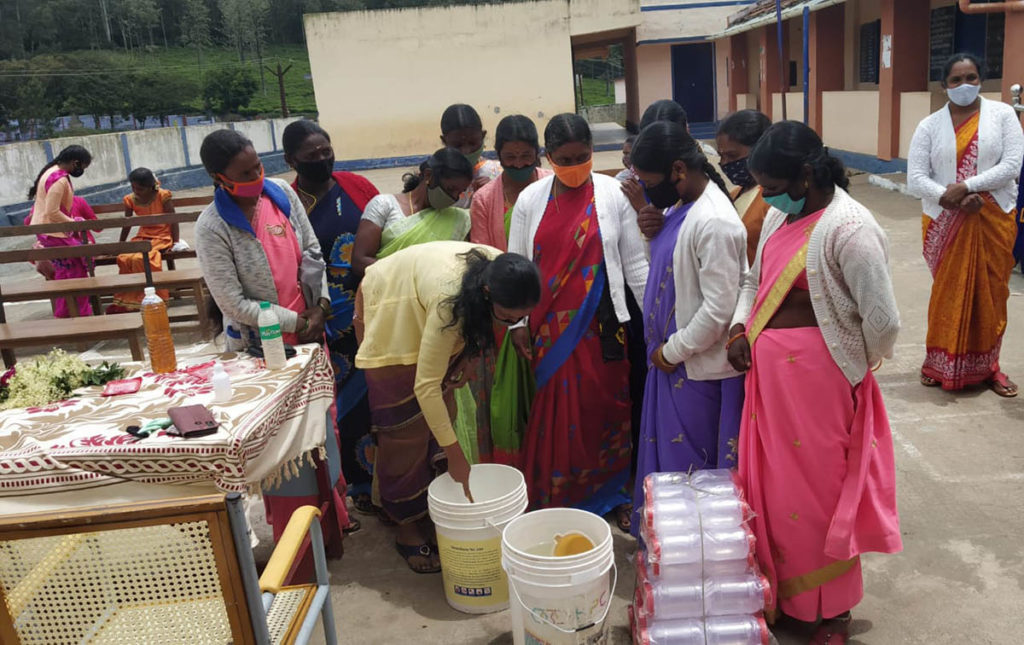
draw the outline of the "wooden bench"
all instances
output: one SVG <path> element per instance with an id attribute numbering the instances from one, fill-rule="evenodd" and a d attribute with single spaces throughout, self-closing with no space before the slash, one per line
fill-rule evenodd
<path id="1" fill-rule="evenodd" d="M 196 253 L 194 249 L 184 251 L 174 251 L 166 250 L 161 253 L 162 260 L 166 263 L 168 269 L 176 269 L 175 260 L 196 258 Z M 213 202 L 213 195 L 195 197 L 173 198 L 174 207 L 205 207 Z M 201 211 L 197 211 L 188 214 L 189 218 L 176 221 L 157 222 L 146 219 L 144 224 L 140 222 L 138 216 L 127 218 L 117 218 L 131 223 L 124 227 L 157 225 L 163 223 L 174 224 L 178 223 L 195 222 Z M 108 204 L 100 204 L 92 207 L 96 214 L 123 213 L 125 209 L 124 203 L 110 203 Z M 95 259 L 95 264 L 99 266 L 116 264 L 116 257 L 103 257 Z M 159 217 L 172 214 L 145 216 L 146 218 Z"/>
<path id="2" fill-rule="evenodd" d="M 111 275 L 48 281 L 26 281 L 0 289 L 0 325 L 3 329 L 2 337 L 6 339 L 0 346 L 5 365 L 13 365 L 16 360 L 12 351 L 15 347 L 45 344 L 46 333 L 54 336 L 53 343 L 69 339 L 75 342 L 127 337 L 135 355 L 139 334 L 142 330 L 141 316 L 137 314 L 123 314 L 19 323 L 13 326 L 7 323 L 4 308 L 4 301 L 17 301 L 21 302 L 66 297 L 72 316 L 78 316 L 76 297 L 142 290 L 148 286 L 170 289 L 179 288 L 191 289 L 197 308 L 198 327 L 204 336 L 209 334 L 210 329 L 205 299 L 205 284 L 199 268 L 152 273 L 148 263 L 144 263 L 144 273 Z M 130 242 L 20 250 L 0 252 L 0 264 L 126 253 L 145 253 L 151 245 L 146 241 Z M 34 332 L 35 323 L 45 322 L 44 332 Z M 172 315 L 172 321 L 181 319 Z"/>
<path id="3" fill-rule="evenodd" d="M 143 327 L 141 314 L 132 313 L 113 316 L 101 316 L 70 319 L 60 319 L 38 320 L 0 324 L 0 348 L 5 366 L 9 368 L 16 362 L 13 352 L 16 348 L 50 346 L 79 343 L 85 338 L 96 341 L 107 340 L 119 340 L 127 338 L 133 361 L 140 361 L 144 359 L 141 342 Z"/>

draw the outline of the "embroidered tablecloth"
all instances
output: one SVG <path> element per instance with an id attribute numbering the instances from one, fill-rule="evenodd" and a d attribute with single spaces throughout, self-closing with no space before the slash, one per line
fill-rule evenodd
<path id="1" fill-rule="evenodd" d="M 324 349 L 316 345 L 303 345 L 282 370 L 266 371 L 261 360 L 234 353 L 189 359 L 177 372 L 155 376 L 141 363 L 124 364 L 131 377 L 142 377 L 142 388 L 135 394 L 102 398 L 100 386 L 79 390 L 74 398 L 51 406 L 0 411 L 0 513 L 7 502 L 26 502 L 25 497 L 67 493 L 71 499 L 87 497 L 101 503 L 118 500 L 124 484 L 175 485 L 213 484 L 221 492 L 243 492 L 287 475 L 296 462 L 324 449 L 327 413 L 335 390 L 332 370 Z M 124 430 L 128 426 L 166 417 L 169 407 L 205 404 L 220 424 L 217 433 L 194 439 L 177 438 L 162 431 L 138 441 Z M 214 404 L 211 380 L 214 363 L 221 360 L 232 381 L 232 399 L 226 404 Z"/>

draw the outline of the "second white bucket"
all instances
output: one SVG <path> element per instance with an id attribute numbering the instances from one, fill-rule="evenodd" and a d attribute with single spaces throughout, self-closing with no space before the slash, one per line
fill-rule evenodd
<path id="1" fill-rule="evenodd" d="M 611 532 L 608 523 L 597 515 L 576 509 L 554 508 L 527 513 L 513 520 L 505 528 L 502 539 L 502 564 L 508 577 L 514 645 L 542 643 L 553 645 L 603 645 L 608 642 L 607 618 L 617 580 Z M 576 555 L 556 557 L 551 554 L 555 535 L 582 533 L 595 545 L 593 549 Z"/>
<path id="2" fill-rule="evenodd" d="M 476 614 L 500 611 L 509 607 L 508 587 L 504 570 L 501 565 L 501 533 L 507 523 L 524 512 L 528 504 L 527 491 L 523 475 L 515 468 L 497 464 L 479 464 L 471 467 L 470 486 L 474 499 L 472 504 L 465 496 L 462 485 L 454 481 L 447 473 L 435 479 L 428 488 L 428 509 L 436 528 L 446 600 L 451 607 L 462 612 Z"/>

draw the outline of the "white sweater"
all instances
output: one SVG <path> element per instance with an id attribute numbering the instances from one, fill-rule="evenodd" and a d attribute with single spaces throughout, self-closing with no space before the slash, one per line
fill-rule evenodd
<path id="1" fill-rule="evenodd" d="M 887 237 L 868 209 L 837 187 L 833 199 L 811 234 L 807 255 L 807 276 L 814 314 L 831 355 L 850 383 L 856 385 L 864 378 L 869 367 L 892 355 L 899 328 L 899 315 L 888 265 L 889 258 Z M 759 286 L 762 254 L 766 242 L 786 220 L 786 214 L 772 207 L 765 219 L 754 264 L 745 280 L 732 324 L 747 324 Z"/>
<path id="2" fill-rule="evenodd" d="M 663 349 L 664 359 L 673 364 L 684 363 L 688 377 L 695 380 L 715 380 L 738 376 L 728 362 L 725 346 L 728 332 L 748 266 L 746 254 L 746 231 L 730 199 L 712 182 L 708 182 L 706 189 L 691 207 L 679 231 L 673 255 L 673 275 L 675 287 L 675 318 L 677 330 L 668 339 Z"/>
<path id="3" fill-rule="evenodd" d="M 1015 110 L 1007 104 L 982 98 L 979 120 L 977 175 L 964 182 L 971 193 L 989 192 L 1005 213 L 1015 208 L 1018 188 L 1017 184 L 1024 155 L 1024 134 Z M 939 216 L 943 209 L 938 203 L 948 185 L 956 183 L 957 163 L 956 137 L 948 105 L 922 120 L 915 131 L 908 156 L 908 187 L 911 193 L 921 198 L 924 212 L 933 219 Z"/>
<path id="4" fill-rule="evenodd" d="M 603 249 L 611 298 L 619 321 L 626 322 L 630 320 L 625 297 L 626 284 L 632 290 L 638 303 L 642 304 L 649 266 L 646 254 L 646 246 L 637 224 L 637 216 L 621 189 L 619 181 L 606 175 L 594 173 L 592 177 L 596 211 Z M 554 179 L 553 174 L 531 184 L 519 195 L 513 210 L 510 228 L 508 251 L 533 259 L 534 238 L 547 206 Z M 566 231 L 567 244 L 572 231 Z M 517 326 L 526 324 L 525 320 Z"/>

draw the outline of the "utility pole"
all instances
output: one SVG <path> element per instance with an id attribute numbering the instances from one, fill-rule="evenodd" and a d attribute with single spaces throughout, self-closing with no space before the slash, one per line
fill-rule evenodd
<path id="1" fill-rule="evenodd" d="M 279 60 L 276 65 L 276 71 L 270 67 L 264 66 L 266 70 L 276 77 L 278 81 L 280 97 L 282 118 L 286 118 L 290 116 L 286 100 L 286 96 L 284 82 L 284 75 L 292 68 L 293 64 L 289 62 L 288 66 L 283 69 Z"/>

